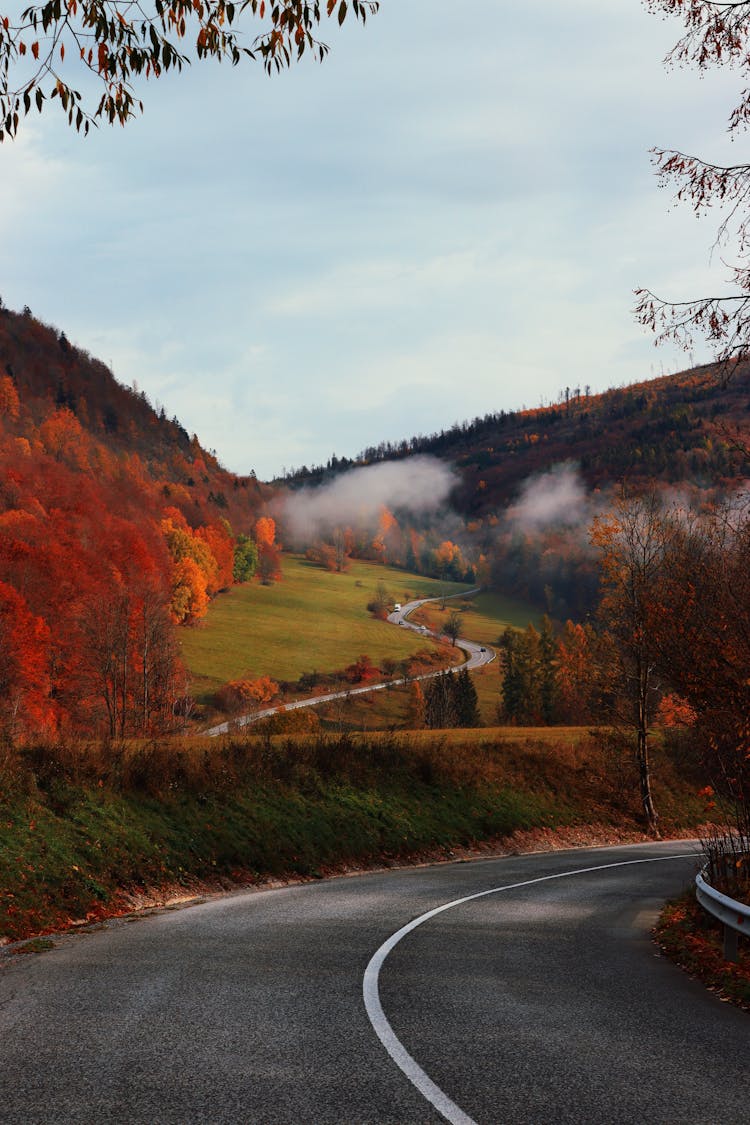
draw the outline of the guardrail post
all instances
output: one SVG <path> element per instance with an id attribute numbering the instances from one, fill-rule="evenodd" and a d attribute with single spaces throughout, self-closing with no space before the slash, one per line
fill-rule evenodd
<path id="1" fill-rule="evenodd" d="M 723 955 L 725 960 L 731 962 L 738 962 L 738 932 L 725 924 L 723 927 Z"/>

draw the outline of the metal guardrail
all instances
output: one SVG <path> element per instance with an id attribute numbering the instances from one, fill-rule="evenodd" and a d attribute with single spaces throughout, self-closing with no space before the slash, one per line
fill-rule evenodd
<path id="1" fill-rule="evenodd" d="M 750 934 L 750 906 L 735 900 L 715 889 L 705 878 L 706 866 L 695 878 L 697 899 L 703 909 L 722 922 L 724 929 L 724 958 L 729 961 L 738 961 L 738 947 L 737 940 L 739 934 Z"/>

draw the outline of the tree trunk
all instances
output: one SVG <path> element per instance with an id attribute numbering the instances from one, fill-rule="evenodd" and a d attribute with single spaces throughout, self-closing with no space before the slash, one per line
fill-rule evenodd
<path id="1" fill-rule="evenodd" d="M 646 727 L 640 727 L 637 733 L 637 757 L 639 773 L 641 799 L 649 830 L 655 837 L 660 838 L 660 833 L 658 827 L 658 815 L 655 809 L 651 789 L 648 738 L 648 733 Z"/>

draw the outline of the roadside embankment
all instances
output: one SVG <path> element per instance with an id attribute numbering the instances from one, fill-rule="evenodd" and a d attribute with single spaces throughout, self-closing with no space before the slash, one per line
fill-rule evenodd
<path id="1" fill-rule="evenodd" d="M 320 876 L 354 869 L 444 858 L 466 851 L 529 850 L 644 838 L 637 802 L 637 780 L 627 750 L 613 745 L 611 738 L 582 731 L 536 733 L 487 731 L 286 738 L 252 736 L 107 744 L 64 743 L 0 749 L 0 942 L 10 942 L 127 912 L 137 904 L 198 892 Z M 705 815 L 696 778 L 685 777 L 679 756 L 664 750 L 655 756 L 654 787 L 664 836 L 693 832 Z"/>
<path id="2" fill-rule="evenodd" d="M 721 923 L 704 911 L 697 901 L 694 892 L 694 890 L 665 905 L 654 930 L 655 941 L 669 958 L 724 999 L 750 1011 L 750 952 L 743 937 L 737 962 L 728 962 L 723 955 L 723 928 Z"/>

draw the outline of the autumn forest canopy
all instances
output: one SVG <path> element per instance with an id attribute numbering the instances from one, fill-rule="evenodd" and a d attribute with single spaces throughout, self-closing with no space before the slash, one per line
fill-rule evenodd
<path id="1" fill-rule="evenodd" d="M 188 682 L 177 658 L 173 625 L 200 619 L 212 595 L 258 570 L 273 574 L 278 566 L 272 523 L 260 514 L 266 491 L 254 478 L 239 478 L 223 469 L 176 421 L 152 409 L 143 393 L 120 386 L 102 364 L 70 345 L 65 336 L 37 322 L 28 311 L 19 315 L 0 308 L 0 722 L 13 732 L 72 730 L 121 734 L 171 729 L 188 703 Z"/>

